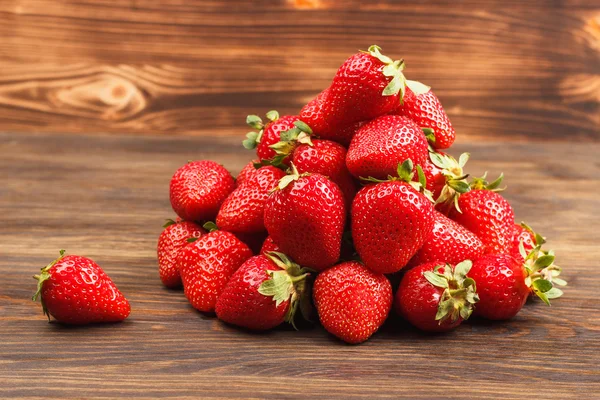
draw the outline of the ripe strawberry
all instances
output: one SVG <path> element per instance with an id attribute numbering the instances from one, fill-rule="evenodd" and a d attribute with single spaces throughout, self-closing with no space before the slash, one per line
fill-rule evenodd
<path id="1" fill-rule="evenodd" d="M 236 179 L 236 187 L 238 187 L 245 182 L 248 178 L 256 173 L 257 169 L 255 165 L 260 163 L 260 160 L 253 160 L 246 164 L 243 168 L 238 175 Z"/>
<path id="2" fill-rule="evenodd" d="M 270 252 L 281 252 L 281 250 L 278 245 L 274 242 L 271 236 L 267 236 L 262 245 L 260 252 L 260 254 L 265 255 Z"/>
<path id="3" fill-rule="evenodd" d="M 299 304 L 306 292 L 306 278 L 309 274 L 307 270 L 290 261 L 283 253 L 270 253 L 266 255 L 257 255 L 247 260 L 232 276 L 218 299 L 216 306 L 217 317 L 224 322 L 254 330 L 267 330 L 277 326 L 285 321 L 294 325 L 294 316 Z"/>
<path id="4" fill-rule="evenodd" d="M 463 169 L 470 156 L 470 153 L 462 153 L 458 161 L 448 154 L 429 150 L 429 155 L 424 164 L 421 165 L 426 179 L 426 188 L 432 192 L 433 198 L 436 202 L 436 208 L 443 212 L 453 206 L 458 199 L 459 195 L 465 193 L 470 190 L 469 184 L 465 181 L 468 175 L 463 173 Z"/>
<path id="5" fill-rule="evenodd" d="M 272 110 L 266 114 L 267 118 L 270 122 L 264 124 L 261 118 L 255 115 L 248 115 L 246 122 L 250 127 L 260 130 L 257 132 L 249 132 L 246 136 L 246 140 L 243 141 L 243 146 L 247 149 L 252 149 L 256 148 L 256 153 L 260 160 L 270 160 L 278 154 L 270 147 L 281 140 L 281 133 L 294 128 L 294 122 L 299 120 L 297 116 L 286 116 L 280 117 L 277 111 Z M 288 162 L 283 163 L 287 165 Z"/>
<path id="6" fill-rule="evenodd" d="M 442 332 L 454 329 L 470 316 L 473 310 L 473 306 L 478 300 L 474 280 L 466 277 L 472 265 L 471 261 L 466 260 L 453 267 L 449 264 L 441 264 L 437 262 L 425 263 L 407 271 L 403 277 L 395 297 L 394 306 L 396 312 L 407 320 L 413 325 L 421 330 L 433 332 Z"/>
<path id="7" fill-rule="evenodd" d="M 335 140 L 337 136 L 336 130 L 347 127 L 355 123 L 372 119 L 390 112 L 396 109 L 404 94 L 406 80 L 402 72 L 404 65 L 403 60 L 395 61 L 381 54 L 378 46 L 373 45 L 365 52 L 360 52 L 347 59 L 337 72 L 329 88 L 304 108 L 301 113 L 303 121 L 313 128 L 321 137 Z"/>
<path id="8" fill-rule="evenodd" d="M 218 213 L 216 220 L 216 224 L 220 229 L 238 234 L 250 234 L 265 231 L 264 220 L 264 209 L 265 203 L 272 189 L 276 187 L 280 179 L 286 175 L 283 171 L 272 166 L 265 166 L 260 168 L 241 185 L 232 192 L 223 203 Z"/>
<path id="9" fill-rule="evenodd" d="M 540 235 L 536 233 L 526 224 L 523 222 L 520 224 L 515 224 L 512 236 L 512 241 L 510 254 L 516 259 L 521 262 L 524 262 L 528 254 L 536 247 L 545 243 L 545 239 Z M 522 252 L 521 249 L 521 242 L 522 244 Z"/>
<path id="10" fill-rule="evenodd" d="M 313 293 L 314 302 L 322 325 L 329 332 L 347 343 L 355 344 L 363 342 L 371 337 L 385 321 L 390 311 L 393 299 L 391 285 L 384 275 L 372 272 L 356 261 L 352 261 L 339 264 L 319 274 L 314 284 Z"/>
<path id="11" fill-rule="evenodd" d="M 177 256 L 181 248 L 188 244 L 188 239 L 200 237 L 207 232 L 201 227 L 195 223 L 178 219 L 177 221 L 168 220 L 164 227 L 165 228 L 159 237 L 157 247 L 157 253 L 159 269 L 159 275 L 162 282 L 167 288 L 176 288 L 182 285 L 180 274 L 176 264 Z"/>
<path id="12" fill-rule="evenodd" d="M 404 117 L 392 115 L 385 115 L 363 125 L 353 138 L 347 153 L 346 162 L 349 172 L 356 177 L 373 177 L 379 179 L 384 179 L 388 176 L 395 174 L 398 164 L 410 158 L 416 166 L 424 164 L 428 156 L 428 145 L 422 131 L 415 123 Z"/>
<path id="13" fill-rule="evenodd" d="M 455 139 L 455 131 L 439 100 L 431 90 L 431 88 L 419 82 L 407 80 L 406 82 L 407 86 L 403 101 L 395 112 L 409 118 L 422 128 L 426 128 L 429 135 L 430 142 L 435 149 L 445 149 L 450 147 L 453 143 Z"/>
<path id="14" fill-rule="evenodd" d="M 181 249 L 177 260 L 184 288 L 185 295 L 192 306 L 197 309 L 204 312 L 213 312 L 217 300 L 232 274 L 249 258 L 254 254 L 246 245 L 230 232 L 215 230 L 205 235 Z"/>
<path id="15" fill-rule="evenodd" d="M 403 268 L 418 249 L 422 247 L 434 227 L 434 208 L 429 198 L 419 192 L 423 187 L 422 183 L 411 181 L 413 177 L 413 165 L 410 159 L 398 166 L 398 178 L 364 187 L 356 196 L 353 203 L 351 213 L 352 235 L 355 248 L 367 267 L 378 273 L 394 273 Z"/>
<path id="16" fill-rule="evenodd" d="M 177 170 L 170 181 L 170 197 L 172 208 L 182 219 L 190 221 L 201 221 L 214 219 L 221 205 L 225 199 L 235 188 L 235 181 L 226 169 L 215 161 L 199 161 L 189 162 Z"/>
<path id="17" fill-rule="evenodd" d="M 36 301 L 40 295 L 44 314 L 50 319 L 50 315 L 60 322 L 67 324 L 80 324 L 123 321 L 130 315 L 130 304 L 117 288 L 105 272 L 91 259 L 74 255 L 64 256 L 65 251 L 61 250 L 58 258 L 42 269 L 40 274 L 33 277 L 38 281 L 37 290 L 32 299 Z"/>
<path id="18" fill-rule="evenodd" d="M 494 191 L 497 186 L 496 182 L 491 186 L 476 180 L 471 190 L 461 195 L 457 201 L 458 209 L 454 208 L 450 210 L 449 217 L 477 235 L 484 245 L 486 254 L 501 254 L 510 252 L 514 227 L 514 212 L 509 203 L 499 194 Z"/>
<path id="19" fill-rule="evenodd" d="M 266 229 L 271 237 L 280 247 L 282 251 L 301 265 L 320 271 L 334 264 L 339 259 L 343 231 L 345 223 L 346 213 L 343 194 L 337 185 L 322 175 L 318 174 L 306 174 L 300 175 L 294 165 L 292 174 L 284 177 L 280 182 L 278 187 L 267 200 L 264 217 Z"/>
<path id="20" fill-rule="evenodd" d="M 445 263 L 454 265 L 465 260 L 471 260 L 479 258 L 484 252 L 484 246 L 480 239 L 474 234 L 461 225 L 457 223 L 438 212 L 434 210 L 434 226 L 427 238 L 424 245 L 420 248 L 409 263 L 414 266 L 432 262 Z"/>

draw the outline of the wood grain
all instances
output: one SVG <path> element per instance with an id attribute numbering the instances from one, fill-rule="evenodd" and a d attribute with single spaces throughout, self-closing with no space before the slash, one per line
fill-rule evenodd
<path id="1" fill-rule="evenodd" d="M 252 156 L 239 147 L 237 138 L 206 138 L 209 129 L 199 137 L 184 137 L 46 134 L 0 134 L 0 277 L 0 398 L 152 398 L 161 397 L 230 399 L 239 398 L 385 398 L 518 399 L 541 396 L 548 399 L 596 398 L 600 390 L 600 307 L 596 295 L 600 282 L 597 272 L 600 168 L 598 161 L 599 144 L 542 143 L 536 146 L 517 142 L 466 143 L 456 146 L 456 152 L 472 151 L 469 171 L 475 174 L 504 172 L 509 189 L 504 193 L 515 208 L 517 219 L 524 219 L 549 238 L 549 247 L 555 249 L 569 284 L 562 299 L 556 300 L 550 309 L 533 300 L 514 320 L 497 324 L 473 320 L 449 335 L 423 335 L 394 317 L 368 342 L 359 346 L 343 345 L 318 326 L 297 332 L 284 328 L 263 334 L 251 334 L 223 324 L 190 308 L 181 292 L 163 289 L 157 274 L 155 247 L 163 219 L 173 216 L 168 199 L 168 183 L 174 170 L 189 159 L 211 158 L 237 173 Z M 35 285 L 31 275 L 55 256 L 59 248 L 96 259 L 130 300 L 134 311 L 128 320 L 120 324 L 70 328 L 45 321 L 39 305 L 29 300 Z"/>
<path id="2" fill-rule="evenodd" d="M 277 108 L 283 113 L 297 113 L 301 106 L 328 85 L 338 66 L 352 53 L 373 43 L 380 44 L 388 54 L 407 59 L 407 76 L 429 83 L 440 97 L 462 138 L 487 137 L 527 140 L 578 140 L 600 140 L 600 7 L 597 2 L 581 0 L 551 1 L 536 0 L 518 1 L 358 1 L 350 0 L 240 1 L 160 0 L 156 1 L 108 0 L 5 0 L 0 3 L 0 70 L 0 129 L 25 132 L 80 132 L 237 135 L 245 132 L 244 116 Z"/>

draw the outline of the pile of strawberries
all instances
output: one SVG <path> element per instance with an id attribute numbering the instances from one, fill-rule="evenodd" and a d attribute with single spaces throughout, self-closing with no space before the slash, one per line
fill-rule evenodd
<path id="1" fill-rule="evenodd" d="M 251 114 L 246 121 L 254 130 L 246 135 L 243 147 L 256 150 L 256 157 L 234 179 L 224 167 L 212 161 L 189 162 L 176 171 L 170 183 L 170 201 L 179 219 L 167 222 L 158 242 L 159 275 L 164 285 L 172 289 L 182 286 L 191 306 L 203 312 L 213 313 L 224 322 L 253 330 L 267 330 L 286 322 L 295 325 L 299 318 L 319 320 L 326 330 L 350 344 L 367 340 L 387 319 L 392 309 L 419 329 L 427 331 L 449 331 L 474 314 L 494 321 L 515 317 L 532 293 L 546 302 L 563 294 L 555 285 L 564 285 L 552 251 L 543 250 L 544 239 L 524 224 L 516 225 L 511 205 L 499 194 L 502 176 L 490 183 L 484 177 L 472 178 L 463 171 L 470 154 L 462 154 L 457 160 L 443 151 L 452 145 L 456 134 L 439 101 L 428 86 L 405 79 L 403 60 L 395 61 L 381 53 L 377 45 L 349 57 L 338 70 L 330 86 L 302 108 L 298 116 L 279 116 L 276 111 L 267 112 L 265 120 Z M 61 320 L 49 307 L 49 298 L 61 297 L 50 290 L 59 284 L 52 281 L 52 269 L 65 264 L 63 256 L 42 271 L 39 288 L 46 312 Z M 108 305 L 104 308 L 113 320 L 127 317 L 130 307 Z M 117 299 L 127 302 L 108 280 Z M 62 318 L 63 322 L 84 323 L 76 318 Z M 103 321 L 101 317 L 83 322 Z"/>

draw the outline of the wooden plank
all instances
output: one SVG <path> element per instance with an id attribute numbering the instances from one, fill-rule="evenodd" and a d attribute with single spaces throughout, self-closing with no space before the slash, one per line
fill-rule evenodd
<path id="1" fill-rule="evenodd" d="M 163 219 L 173 216 L 168 199 L 168 182 L 175 169 L 189 159 L 211 158 L 236 172 L 252 157 L 231 138 L 205 138 L 208 132 L 198 137 L 183 137 L 46 134 L 0 134 L 0 208 L 1 212 L 0 239 L 0 393 L 1 398 L 121 398 L 181 397 L 226 399 L 241 398 L 448 398 L 517 399 L 539 396 L 550 399 L 593 398 L 600 392 L 600 306 L 596 298 L 600 277 L 596 274 L 598 254 L 596 227 L 600 225 L 600 202 L 596 189 L 600 183 L 599 145 L 587 143 L 539 143 L 533 150 L 530 144 L 513 142 L 461 143 L 453 150 L 472 152 L 469 170 L 473 174 L 505 172 L 508 188 L 505 195 L 513 205 L 518 216 L 549 237 L 549 247 L 555 249 L 569 283 L 564 296 L 548 308 L 534 300 L 514 320 L 494 324 L 475 320 L 446 335 L 423 335 L 394 317 L 368 342 L 359 346 L 345 346 L 318 327 L 297 332 L 284 328 L 260 335 L 243 332 L 194 311 L 180 292 L 163 289 L 158 277 L 154 250 Z M 53 258 L 59 248 L 94 258 L 106 270 L 133 304 L 132 317 L 122 324 L 72 328 L 47 323 L 39 306 L 28 299 L 34 290 L 33 272 Z"/>
<path id="2" fill-rule="evenodd" d="M 0 3 L 0 14 L 6 23 L 0 24 L 0 127 L 16 131 L 202 134 L 209 125 L 218 136 L 244 133 L 244 115 L 276 108 L 285 113 L 293 113 L 329 83 L 336 69 L 350 54 L 375 42 L 382 45 L 386 53 L 407 59 L 407 75 L 430 84 L 442 100 L 458 131 L 465 137 L 510 137 L 522 140 L 557 139 L 597 140 L 600 136 L 600 7 L 594 2 L 577 1 L 553 2 L 548 1 L 504 2 L 493 1 L 427 2 L 326 1 L 224 2 L 166 0 L 143 2 L 96 0 L 8 0 Z"/>

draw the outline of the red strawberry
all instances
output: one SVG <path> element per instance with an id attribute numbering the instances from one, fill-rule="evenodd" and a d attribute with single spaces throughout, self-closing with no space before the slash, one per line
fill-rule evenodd
<path id="1" fill-rule="evenodd" d="M 314 129 L 322 138 L 335 139 L 337 130 L 361 121 L 369 120 L 388 113 L 396 109 L 404 94 L 405 84 L 405 79 L 402 73 L 404 66 L 403 60 L 395 61 L 381 54 L 379 47 L 374 45 L 366 52 L 360 52 L 347 59 L 337 72 L 328 90 L 307 105 L 302 112 L 302 120 Z"/>
<path id="2" fill-rule="evenodd" d="M 293 165 L 293 173 L 281 179 L 277 190 L 271 194 L 267 201 L 264 215 L 266 228 L 270 236 L 280 247 L 282 251 L 301 265 L 320 271 L 334 264 L 339 258 L 346 213 L 343 194 L 337 185 L 322 175 L 318 174 L 306 174 L 300 175 Z"/>
<path id="3" fill-rule="evenodd" d="M 409 159 L 402 164 L 398 166 L 398 178 L 389 181 L 367 186 L 360 190 L 353 202 L 351 213 L 352 235 L 355 248 L 367 267 L 378 273 L 394 273 L 403 268 L 418 249 L 422 247 L 434 226 L 434 209 L 430 200 L 418 191 L 423 189 L 421 183 L 411 182 L 413 165 Z"/>
<path id="4" fill-rule="evenodd" d="M 270 122 L 264 124 L 261 118 L 255 115 L 248 115 L 246 122 L 251 127 L 260 131 L 258 132 L 250 132 L 246 135 L 247 139 L 242 142 L 246 149 L 252 149 L 256 148 L 257 155 L 260 160 L 270 160 L 278 154 L 269 146 L 271 146 L 281 141 L 281 133 L 294 128 L 294 122 L 299 120 L 297 116 L 287 116 L 279 117 L 278 112 L 273 110 L 266 114 L 267 118 Z"/>
<path id="5" fill-rule="evenodd" d="M 201 221 L 214 219 L 221 205 L 226 198 L 235 188 L 235 181 L 225 168 L 214 161 L 201 161 L 189 162 L 177 170 L 170 181 L 170 197 L 172 208 L 181 219 L 192 221 Z"/>
<path id="6" fill-rule="evenodd" d="M 444 265 L 437 262 L 425 263 L 407 271 L 403 277 L 395 297 L 394 305 L 396 312 L 416 327 L 424 331 L 437 332 L 449 331 L 455 328 L 470 316 L 473 310 L 473 306 L 478 300 L 473 279 L 467 278 L 466 275 L 471 267 L 471 261 L 467 260 L 453 267 L 448 264 Z"/>
<path id="7" fill-rule="evenodd" d="M 445 213 L 446 215 L 449 208 L 454 206 L 460 194 L 465 193 L 471 189 L 466 181 L 468 174 L 464 174 L 463 169 L 470 156 L 470 153 L 462 153 L 458 161 L 448 154 L 429 150 L 429 155 L 424 164 L 421 165 L 426 179 L 426 188 L 432 192 L 433 198 L 436 202 L 436 208 Z"/>
<path id="8" fill-rule="evenodd" d="M 286 175 L 283 171 L 272 166 L 264 166 L 259 169 L 241 185 L 232 192 L 223 203 L 216 218 L 216 223 L 219 228 L 223 230 L 235 233 L 249 234 L 265 231 L 264 220 L 264 209 L 265 203 L 272 189 L 276 187 L 280 179 Z"/>
<path id="9" fill-rule="evenodd" d="M 37 291 L 32 298 L 35 302 L 40 295 L 44 314 L 48 316 L 52 315 L 57 321 L 67 324 L 80 324 L 123 321 L 130 315 L 130 304 L 117 288 L 105 272 L 91 259 L 74 255 L 64 256 L 65 250 L 60 250 L 60 257 L 41 269 L 41 274 L 33 276 L 38 282 Z"/>
<path id="10" fill-rule="evenodd" d="M 406 118 L 393 115 L 386 115 L 378 118 L 362 126 L 353 138 L 347 153 L 346 162 L 349 172 L 356 177 L 372 177 L 385 180 L 388 176 L 395 174 L 398 164 L 410 158 L 416 166 L 424 164 L 428 157 L 428 146 L 424 135 L 420 128 L 413 122 Z"/>
<path id="11" fill-rule="evenodd" d="M 278 245 L 274 242 L 271 236 L 268 236 L 264 241 L 260 251 L 260 254 L 265 255 L 270 252 L 281 252 L 281 250 Z"/>
<path id="12" fill-rule="evenodd" d="M 485 189 L 477 180 L 474 187 L 477 188 L 459 196 L 457 201 L 458 209 L 455 208 L 450 210 L 449 217 L 465 227 L 478 236 L 485 246 L 485 254 L 501 254 L 510 252 L 514 227 L 514 213 L 512 208 L 508 202 L 499 194 L 492 190 Z"/>
<path id="13" fill-rule="evenodd" d="M 260 160 L 253 160 L 246 164 L 243 168 L 238 175 L 236 179 L 236 187 L 238 187 L 248 179 L 248 178 L 256 173 L 257 169 L 255 165 L 260 163 Z"/>
<path id="14" fill-rule="evenodd" d="M 521 224 L 515 224 L 512 236 L 512 241 L 510 254 L 516 259 L 521 262 L 524 262 L 528 254 L 537 246 L 545 243 L 545 239 L 536 233 L 526 224 L 522 222 Z M 523 251 L 521 251 L 521 244 L 522 242 Z"/>
<path id="15" fill-rule="evenodd" d="M 455 139 L 455 132 L 450 121 L 438 99 L 428 86 L 416 81 L 407 81 L 407 87 L 402 103 L 396 111 L 397 114 L 405 116 L 409 118 L 422 128 L 428 128 L 428 133 L 430 133 L 431 143 L 434 148 L 439 149 L 445 149 L 450 147 L 453 143 Z"/>
<path id="16" fill-rule="evenodd" d="M 313 293 L 314 302 L 322 325 L 329 332 L 347 343 L 355 344 L 363 342 L 371 337 L 385 321 L 390 311 L 393 299 L 391 285 L 384 275 L 375 273 L 365 268 L 361 263 L 354 261 L 339 264 L 325 271 L 318 275 L 314 284 Z"/>
<path id="17" fill-rule="evenodd" d="M 204 312 L 212 312 L 219 297 L 231 276 L 245 261 L 253 255 L 252 251 L 246 245 L 230 232 L 215 230 L 205 235 L 181 249 L 178 259 L 178 263 L 186 297 L 193 307 Z"/>
<path id="18" fill-rule="evenodd" d="M 471 260 L 478 258 L 484 253 L 484 246 L 480 239 L 474 234 L 461 225 L 457 223 L 438 212 L 434 210 L 434 226 L 427 238 L 424 245 L 420 248 L 410 262 L 410 265 L 419 265 L 431 262 L 438 262 L 450 264 L 456 264 L 468 259 Z"/>
<path id="19" fill-rule="evenodd" d="M 258 255 L 249 259 L 234 273 L 217 301 L 216 308 L 217 317 L 224 322 L 254 330 L 267 330 L 277 326 L 285 321 L 294 324 L 294 316 L 299 304 L 306 292 L 306 278 L 309 272 L 289 260 L 286 256 L 280 253 L 271 253 L 267 255 Z"/>
<path id="20" fill-rule="evenodd" d="M 188 244 L 188 239 L 193 238 L 198 238 L 207 232 L 204 229 L 195 223 L 187 221 L 182 221 L 178 219 L 177 222 L 170 220 L 164 225 L 164 229 L 158 239 L 157 252 L 160 279 L 165 286 L 171 288 L 176 288 L 182 285 L 180 274 L 176 264 L 177 256 L 181 248 Z"/>

